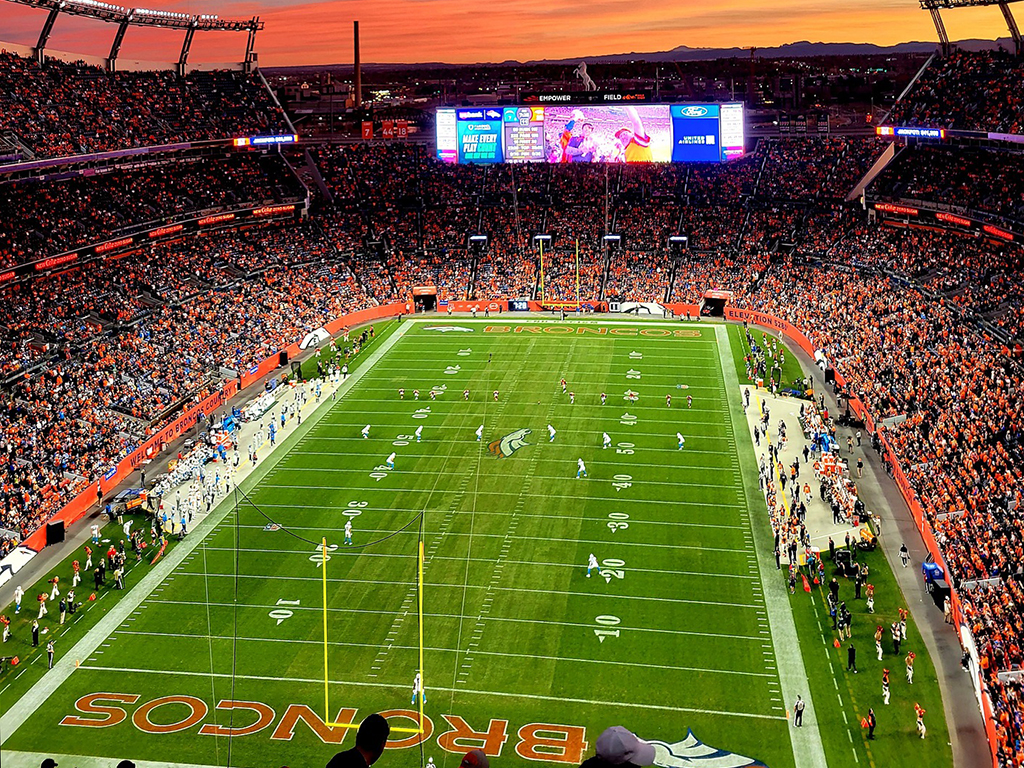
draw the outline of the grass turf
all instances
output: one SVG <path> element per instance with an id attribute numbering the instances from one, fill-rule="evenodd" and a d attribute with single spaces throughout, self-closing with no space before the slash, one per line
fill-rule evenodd
<path id="1" fill-rule="evenodd" d="M 623 723 L 648 738 L 679 742 L 690 728 L 709 745 L 757 758 L 774 767 L 794 764 L 774 664 L 762 653 L 760 576 L 746 557 L 751 538 L 719 356 L 713 327 L 685 328 L 685 336 L 554 335 L 538 324 L 507 317 L 485 323 L 457 322 L 474 332 L 434 333 L 416 325 L 323 419 L 292 435 L 244 501 L 113 635 L 101 654 L 92 655 L 5 745 L 5 749 L 34 750 L 45 732 L 47 749 L 60 753 L 212 764 L 260 765 L 325 763 L 346 731 L 283 727 L 288 705 L 306 706 L 324 716 L 322 577 L 315 544 L 324 535 L 334 547 L 327 565 L 331 715 L 360 719 L 373 710 L 407 710 L 418 657 L 415 570 L 421 520 L 427 556 L 424 623 L 425 671 L 432 734 L 422 748 L 441 765 L 458 761 L 438 748 L 438 738 L 457 715 L 475 729 L 506 733 L 503 762 L 572 750 L 555 742 L 529 751 L 535 724 L 585 725 L 589 744 L 606 725 Z M 199 735 L 199 721 L 174 732 L 151 734 L 138 706 L 169 693 L 197 697 L 210 710 L 200 722 L 235 728 L 268 724 L 249 735 Z M 54 727 L 83 695 L 103 691 L 140 697 L 122 706 L 130 716 L 111 728 Z M 528 444 L 504 459 L 489 452 L 489 443 L 524 427 Z M 170 702 L 152 711 L 149 722 L 167 726 L 189 714 L 186 705 Z M 537 328 L 540 333 L 483 333 L 496 322 Z M 215 710 L 217 701 L 262 702 L 264 709 Z M 392 765 L 418 762 L 422 754 L 413 748 L 388 756 Z M 585 576 L 589 553 L 604 562 L 603 575 Z M 342 544 L 344 519 L 353 518 L 355 547 Z M 572 406 L 557 383 L 563 375 L 578 398 Z M 379 469 L 392 449 L 398 454 L 395 471 Z M 590 478 L 574 479 L 579 457 L 586 461 Z M 687 436 L 686 451 L 676 451 L 676 430 Z M 601 432 L 612 435 L 613 448 L 601 449 Z M 373 425 L 369 440 L 358 435 L 364 423 Z M 641 393 L 637 402 L 623 400 L 627 389 Z M 477 442 L 473 432 L 483 422 L 485 440 Z M 751 472 L 749 448 L 739 454 Z M 423 443 L 410 436 L 422 424 Z M 426 392 L 445 387 L 435 402 Z M 548 443 L 548 423 L 559 431 Z"/>

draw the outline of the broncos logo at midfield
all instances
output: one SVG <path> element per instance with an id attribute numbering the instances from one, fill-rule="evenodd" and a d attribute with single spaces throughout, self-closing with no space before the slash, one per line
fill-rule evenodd
<path id="1" fill-rule="evenodd" d="M 428 326 L 423 328 L 424 331 L 435 331 L 443 333 L 452 332 L 473 332 L 472 328 L 450 325 L 443 326 Z"/>
<path id="2" fill-rule="evenodd" d="M 501 438 L 490 443 L 488 447 L 490 452 L 501 458 L 509 457 L 520 448 L 528 444 L 524 438 L 533 431 L 525 428 L 521 428 Z"/>
<path id="3" fill-rule="evenodd" d="M 767 768 L 764 763 L 748 757 L 709 746 L 701 742 L 689 728 L 686 737 L 682 740 L 671 744 L 656 740 L 649 741 L 655 748 L 655 765 L 664 768 Z"/>

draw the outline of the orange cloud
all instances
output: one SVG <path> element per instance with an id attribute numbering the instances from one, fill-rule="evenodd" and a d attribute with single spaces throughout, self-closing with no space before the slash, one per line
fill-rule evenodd
<path id="1" fill-rule="evenodd" d="M 714 4 L 683 4 L 673 0 L 497 0 L 486 3 L 457 0 L 336 0 L 293 2 L 286 0 L 246 0 L 218 3 L 175 0 L 157 3 L 158 7 L 186 12 L 217 13 L 224 17 L 260 16 L 267 25 L 256 41 L 263 66 L 350 62 L 352 19 L 360 19 L 364 62 L 437 62 L 464 63 L 551 58 L 583 58 L 600 54 L 659 51 L 685 45 L 693 47 L 770 46 L 802 39 L 889 44 L 910 40 L 933 40 L 936 35 L 927 14 L 905 0 L 865 0 L 856 6 L 807 0 L 720 0 Z M 50 42 L 53 48 L 105 55 L 115 29 L 113 25 L 62 17 Z M 121 56 L 149 60 L 176 60 L 181 35 L 167 31 L 131 29 L 125 41 Z M 997 9 L 985 8 L 947 12 L 944 17 L 952 38 L 993 38 L 1006 33 Z M 244 35 L 197 35 L 192 60 L 225 61 L 237 59 L 244 48 Z M 43 17 L 37 12 L 6 4 L 4 37 L 32 45 Z"/>

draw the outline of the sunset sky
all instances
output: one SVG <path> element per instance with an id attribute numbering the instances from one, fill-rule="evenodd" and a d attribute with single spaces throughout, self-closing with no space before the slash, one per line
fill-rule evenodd
<path id="1" fill-rule="evenodd" d="M 363 62 L 407 62 L 440 61 L 455 63 L 595 56 L 602 54 L 667 50 L 676 47 L 770 46 L 800 40 L 889 44 L 912 40 L 935 40 L 935 32 L 929 17 L 914 0 L 862 0 L 858 3 L 814 0 L 718 0 L 712 3 L 657 0 L 492 0 L 483 3 L 464 0 L 294 0 L 147 0 L 147 7 L 191 13 L 214 13 L 226 18 L 260 16 L 267 25 L 256 41 L 262 66 L 351 62 L 351 21 L 360 20 Z M 106 56 L 115 29 L 113 25 L 63 16 L 56 24 L 50 48 Z M 997 7 L 946 11 L 944 17 L 951 39 L 992 38 L 1008 35 Z M 161 61 L 176 60 L 181 36 L 164 30 L 129 30 L 121 54 L 124 58 Z M 0 41 L 34 45 L 44 13 L 5 2 L 0 7 Z M 244 35 L 197 35 L 191 61 L 230 61 L 240 57 L 245 45 Z"/>

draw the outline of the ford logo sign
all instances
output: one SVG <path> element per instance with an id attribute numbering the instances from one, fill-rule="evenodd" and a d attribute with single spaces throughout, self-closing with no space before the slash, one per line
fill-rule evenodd
<path id="1" fill-rule="evenodd" d="M 701 106 L 687 106 L 680 109 L 680 114 L 685 117 L 700 117 L 708 114 L 708 108 Z"/>

